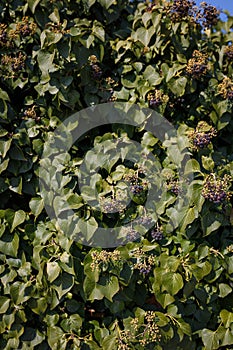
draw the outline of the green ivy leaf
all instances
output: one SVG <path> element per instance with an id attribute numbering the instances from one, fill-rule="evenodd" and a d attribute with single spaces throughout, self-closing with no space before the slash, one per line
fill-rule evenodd
<path id="1" fill-rule="evenodd" d="M 61 328 L 56 326 L 51 326 L 53 327 L 49 327 L 47 332 L 48 336 L 48 343 L 51 348 L 51 349 L 58 350 L 65 350 L 67 345 L 67 340 L 64 336 L 65 333 L 63 332 Z"/>
<path id="2" fill-rule="evenodd" d="M 3 296 L 0 296 L 0 314 L 2 314 L 6 313 L 7 309 L 8 310 L 10 303 L 11 300 L 7 297 Z"/>
<path id="3" fill-rule="evenodd" d="M 205 262 L 199 262 L 195 264 L 191 265 L 193 275 L 194 275 L 198 282 L 199 281 L 201 280 L 210 273 L 212 269 L 212 265 L 207 261 L 203 261 Z"/>
<path id="4" fill-rule="evenodd" d="M 186 86 L 187 82 L 187 78 L 185 77 L 181 77 L 177 79 L 173 79 L 169 81 L 168 85 L 171 91 L 177 96 L 183 96 L 185 93 Z M 167 79 L 169 78 L 167 75 Z"/>
<path id="5" fill-rule="evenodd" d="M 202 340 L 204 344 L 206 350 L 214 350 L 219 349 L 219 341 L 218 336 L 215 332 L 205 328 L 205 329 L 202 330 L 201 333 Z"/>
<path id="6" fill-rule="evenodd" d="M 42 0 L 27 0 L 27 2 L 31 11 L 33 12 L 31 13 L 35 13 L 35 10 L 37 6 L 40 2 Z"/>
<path id="7" fill-rule="evenodd" d="M 13 234 L 15 235 L 3 235 L 0 241 L 0 251 L 6 255 L 12 256 L 13 257 L 17 257 L 18 250 L 19 246 L 19 238 L 17 234 Z"/>
<path id="8" fill-rule="evenodd" d="M 209 213 L 205 213 L 207 214 L 204 214 L 202 218 L 201 217 L 202 226 L 204 233 L 205 236 L 207 236 L 211 234 L 211 233 L 215 231 L 220 227 L 222 223 L 222 219 L 223 219 L 221 214 L 217 214 L 213 216 L 209 215 Z"/>
<path id="9" fill-rule="evenodd" d="M 40 215 L 44 207 L 44 202 L 42 198 L 38 197 L 34 197 L 34 199 L 33 197 L 29 203 L 30 208 L 32 213 L 35 217 L 36 218 Z"/>
<path id="10" fill-rule="evenodd" d="M 74 277 L 70 275 L 65 272 L 64 272 L 53 282 L 52 287 L 54 289 L 55 289 L 58 295 L 59 299 L 60 299 L 73 287 L 74 283 Z"/>
<path id="11" fill-rule="evenodd" d="M 10 232 L 13 232 L 15 228 L 24 222 L 26 218 L 26 214 L 23 210 L 19 210 L 15 212 L 14 215 L 11 228 Z"/>
<path id="12" fill-rule="evenodd" d="M 183 284 L 184 286 L 182 276 L 178 273 L 169 272 L 165 272 L 163 275 L 162 286 L 161 285 L 162 291 L 166 290 L 170 295 L 176 295 L 181 288 L 182 290 Z"/>
<path id="13" fill-rule="evenodd" d="M 56 261 L 52 261 L 54 262 L 47 262 L 47 273 L 49 282 L 52 283 L 59 275 L 61 271 L 61 269 L 59 265 Z"/>
<path id="14" fill-rule="evenodd" d="M 228 284 L 222 283 L 219 284 L 219 289 L 220 293 L 219 294 L 220 298 L 224 298 L 225 297 L 232 292 L 232 289 Z"/>
<path id="15" fill-rule="evenodd" d="M 107 9 L 109 9 L 109 7 L 113 5 L 115 2 L 115 0 L 98 0 L 98 1 L 101 5 L 102 6 Z"/>
<path id="16" fill-rule="evenodd" d="M 96 286 L 96 287 L 103 295 L 105 297 L 112 302 L 112 299 L 114 295 L 118 292 L 120 287 L 119 288 L 118 278 L 115 276 L 101 276 Z"/>
<path id="17" fill-rule="evenodd" d="M 232 325 L 233 321 L 233 313 L 228 311 L 229 310 L 224 309 L 222 311 L 221 309 L 220 316 L 221 320 L 226 328 L 228 328 Z"/>

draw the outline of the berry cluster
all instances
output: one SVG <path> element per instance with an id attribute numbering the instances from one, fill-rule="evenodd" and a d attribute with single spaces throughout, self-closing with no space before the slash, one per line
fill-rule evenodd
<path id="1" fill-rule="evenodd" d="M 151 255 L 147 256 L 142 250 L 141 248 L 136 248 L 133 252 L 132 254 L 135 259 L 136 257 L 136 262 L 134 265 L 134 269 L 138 269 L 141 274 L 146 275 L 150 272 L 155 263 L 154 257 Z"/>
<path id="2" fill-rule="evenodd" d="M 131 169 L 130 169 L 128 173 L 124 174 L 124 180 L 129 181 L 131 184 L 132 185 L 138 181 L 138 173 Z"/>
<path id="3" fill-rule="evenodd" d="M 145 174 L 143 169 L 139 167 L 137 170 L 130 169 L 128 173 L 126 174 L 124 174 L 124 180 L 129 181 L 130 183 L 130 192 L 134 195 L 138 196 L 138 195 L 142 194 L 142 192 L 146 190 L 148 185 L 146 181 L 143 181 L 143 178 L 142 178 Z"/>
<path id="4" fill-rule="evenodd" d="M 233 101 L 233 83 L 229 77 L 225 77 L 222 82 L 218 85 L 218 89 L 219 93 L 225 99 L 229 99 L 227 100 Z"/>
<path id="5" fill-rule="evenodd" d="M 92 64 L 91 66 L 93 77 L 94 79 L 99 80 L 101 79 L 103 73 L 100 67 L 96 64 Z"/>
<path id="6" fill-rule="evenodd" d="M 209 28 L 217 24 L 218 22 L 220 13 L 215 6 L 209 5 L 205 2 L 203 2 L 200 4 L 203 10 L 202 17 L 203 25 L 205 28 Z"/>
<path id="7" fill-rule="evenodd" d="M 92 72 L 93 78 L 96 80 L 100 80 L 102 77 L 103 73 L 100 67 L 99 66 L 97 58 L 95 55 L 91 55 L 88 60 L 89 60 Z"/>
<path id="8" fill-rule="evenodd" d="M 116 262 L 120 260 L 120 252 L 116 250 L 112 251 L 114 252 L 109 252 L 105 250 L 98 251 L 96 250 L 97 251 L 92 251 L 91 254 L 92 262 L 90 266 L 91 266 L 92 271 L 96 271 L 94 270 L 99 269 L 104 265 L 105 267 L 112 263 Z"/>
<path id="9" fill-rule="evenodd" d="M 135 195 L 139 195 L 144 191 L 144 187 L 143 185 L 135 184 L 131 186 L 130 187 L 130 191 Z"/>
<path id="10" fill-rule="evenodd" d="M 186 72 L 195 79 L 199 79 L 203 76 L 206 75 L 208 67 L 207 65 L 208 61 L 208 55 L 206 54 L 204 54 L 197 50 L 195 50 L 192 55 L 192 57 L 193 58 L 189 59 L 186 69 Z"/>
<path id="11" fill-rule="evenodd" d="M 167 188 L 169 192 L 170 191 L 177 196 L 178 196 L 178 195 L 181 191 L 181 189 L 178 181 L 176 180 L 169 179 L 167 184 Z"/>
<path id="12" fill-rule="evenodd" d="M 121 232 L 125 237 L 127 241 L 132 241 L 130 242 L 134 241 L 138 239 L 140 235 L 139 234 L 134 228 L 130 227 L 122 227 Z"/>
<path id="13" fill-rule="evenodd" d="M 148 94 L 147 99 L 149 103 L 149 107 L 153 107 L 151 108 L 157 107 L 168 102 L 169 98 L 168 96 L 164 94 L 161 90 L 154 90 L 154 92 Z"/>
<path id="14" fill-rule="evenodd" d="M 230 176 L 225 174 L 223 178 L 216 177 L 216 175 L 212 173 L 205 178 L 205 180 L 202 192 L 203 197 L 216 204 L 218 204 L 222 203 L 228 199 L 230 198 L 231 194 L 229 190 L 231 178 Z"/>
<path id="15" fill-rule="evenodd" d="M 152 219 L 148 216 L 143 216 L 141 217 L 136 220 L 137 224 L 145 225 L 148 226 L 146 225 L 151 225 L 152 221 Z"/>
<path id="16" fill-rule="evenodd" d="M 140 273 L 144 275 L 147 275 L 151 270 L 151 266 L 146 264 L 146 262 L 142 263 L 138 263 L 137 265 L 137 269 L 138 268 Z"/>
<path id="17" fill-rule="evenodd" d="M 162 232 L 162 228 L 160 227 L 155 227 L 157 228 L 153 228 L 151 231 L 151 235 L 152 239 L 156 240 L 154 241 L 159 241 L 163 239 L 164 237 Z"/>
<path id="18" fill-rule="evenodd" d="M 191 131 L 188 136 L 190 140 L 192 145 L 192 149 L 195 150 L 202 149 L 206 147 L 210 144 L 212 138 L 216 136 L 217 132 L 216 131 L 213 127 L 210 127 L 207 123 L 202 121 L 203 122 L 199 122 L 195 130 Z"/>
<path id="19" fill-rule="evenodd" d="M 25 66 L 25 64 L 26 56 L 19 52 L 16 56 L 12 57 L 11 55 L 3 55 L 1 59 L 1 69 L 3 72 L 5 77 L 8 78 L 13 78 L 17 77 L 20 72 Z"/>
<path id="20" fill-rule="evenodd" d="M 224 51 L 225 56 L 226 54 L 227 59 L 232 60 L 233 60 L 233 45 L 230 45 L 226 47 Z"/>
<path id="21" fill-rule="evenodd" d="M 35 23 L 31 22 L 30 22 L 28 17 L 23 17 L 21 22 L 19 22 L 17 23 L 15 33 L 21 35 L 19 36 L 26 37 L 32 35 L 36 32 L 37 25 Z"/>
<path id="22" fill-rule="evenodd" d="M 114 213 L 122 211 L 125 207 L 122 201 L 118 199 L 110 197 L 101 197 L 100 199 L 100 203 L 102 211 L 106 213 Z"/>
<path id="23" fill-rule="evenodd" d="M 174 0 L 169 12 L 170 12 L 172 21 L 175 22 L 183 21 L 183 20 L 188 18 L 192 19 L 194 16 L 194 11 L 196 3 L 194 1 L 188 0 Z"/>

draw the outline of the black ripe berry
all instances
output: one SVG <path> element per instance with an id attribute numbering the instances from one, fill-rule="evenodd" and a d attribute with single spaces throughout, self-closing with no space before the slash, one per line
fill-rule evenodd
<path id="1" fill-rule="evenodd" d="M 162 233 L 161 229 L 157 228 L 153 228 L 155 229 L 152 229 L 151 233 L 151 237 L 156 241 L 159 241 L 163 239 L 164 238 Z"/>
<path id="2" fill-rule="evenodd" d="M 134 195 L 138 195 L 141 194 L 144 189 L 144 187 L 142 185 L 136 184 L 134 186 L 133 184 L 130 188 L 130 190 Z"/>

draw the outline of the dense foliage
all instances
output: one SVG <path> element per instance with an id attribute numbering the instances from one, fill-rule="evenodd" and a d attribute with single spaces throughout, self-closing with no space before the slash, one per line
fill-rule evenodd
<path id="1" fill-rule="evenodd" d="M 39 350 L 86 349 L 185 349 L 196 350 L 233 349 L 233 219 L 231 197 L 231 177 L 233 173 L 232 115 L 233 95 L 233 18 L 228 13 L 226 22 L 222 22 L 215 7 L 203 3 L 199 9 L 193 1 L 156 1 L 152 2 L 120 0 L 0 0 L 0 7 L 0 205 L 0 349 L 35 349 Z M 62 233 L 54 220 L 48 217 L 40 191 L 38 175 L 44 145 L 59 124 L 72 114 L 87 107 L 115 101 L 129 102 L 142 107 L 148 107 L 161 114 L 176 127 L 177 134 L 169 153 L 160 140 L 140 126 L 114 124 L 94 129 L 74 144 L 61 167 L 66 180 L 66 199 L 77 214 L 92 225 L 94 231 L 86 233 L 91 237 L 98 225 L 110 226 L 125 225 L 135 218 L 140 226 L 125 229 L 125 234 L 131 242 L 112 249 L 86 246 Z M 133 138 L 144 148 L 144 159 L 140 162 L 127 162 L 122 155 L 116 156 L 104 166 L 103 156 L 109 149 L 109 142 L 118 138 L 122 140 L 125 157 L 133 152 L 127 142 Z M 154 168 L 148 153 L 154 154 L 156 169 L 161 168 L 160 176 L 154 180 L 158 188 L 166 187 L 152 212 L 145 212 L 144 203 L 153 178 L 146 178 L 146 170 Z M 180 180 L 175 160 L 178 148 L 188 159 L 183 174 L 192 180 L 187 186 L 193 190 L 188 205 L 178 208 L 174 204 L 185 186 Z M 79 191 L 77 176 L 84 159 L 89 170 L 97 160 L 102 167 L 90 185 L 86 186 L 82 196 Z M 94 210 L 86 199 L 91 200 L 91 186 L 95 186 L 100 194 L 102 211 Z M 142 235 L 138 233 L 138 228 L 152 219 L 155 225 Z M 130 205 L 124 206 L 124 195 L 131 196 Z M 93 146 L 99 157 L 92 151 Z"/>

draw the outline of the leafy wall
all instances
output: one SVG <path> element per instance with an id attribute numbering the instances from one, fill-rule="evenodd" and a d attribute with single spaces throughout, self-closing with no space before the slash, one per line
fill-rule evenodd
<path id="1" fill-rule="evenodd" d="M 233 249 L 231 189 L 231 177 L 233 170 L 232 123 L 233 82 L 232 71 L 233 49 L 233 16 L 222 22 L 216 9 L 204 3 L 197 9 L 192 1 L 156 2 L 117 0 L 0 0 L 0 23 L 0 218 L 0 349 L 119 349 L 183 349 L 198 350 L 231 349 L 233 342 Z M 136 227 L 125 231 L 131 242 L 112 249 L 90 248 L 61 233 L 55 222 L 48 217 L 40 191 L 38 175 L 44 144 L 53 134 L 55 128 L 72 114 L 87 107 L 114 102 L 130 102 L 141 107 L 148 107 L 161 114 L 177 128 L 177 135 L 170 155 L 156 136 L 141 127 L 114 125 L 95 129 L 74 144 L 62 169 L 67 179 L 67 200 L 78 215 L 93 224 L 93 232 L 100 223 L 106 227 L 125 224 L 134 218 L 142 225 L 151 220 L 157 222 L 149 231 L 138 237 Z M 120 136 L 125 143 L 125 153 L 132 151 L 127 145 L 128 139 L 134 139 L 143 147 L 145 154 L 144 164 L 133 164 L 116 157 L 107 168 L 103 168 L 95 184 L 102 195 L 103 203 L 111 211 L 106 213 L 93 210 L 78 191 L 78 169 L 85 155 L 94 145 L 105 153 L 109 142 Z M 153 212 L 145 213 L 144 206 L 149 185 L 144 170 L 153 167 L 147 156 L 151 151 L 162 170 L 156 185 L 160 187 L 162 179 L 166 187 Z M 188 205 L 178 210 L 174 207 L 176 200 L 183 192 L 174 160 L 177 148 L 190 157 L 185 167 L 185 175 L 194 174 L 188 187 L 193 189 Z M 131 205 L 122 209 L 120 194 L 123 180 L 129 182 Z"/>

